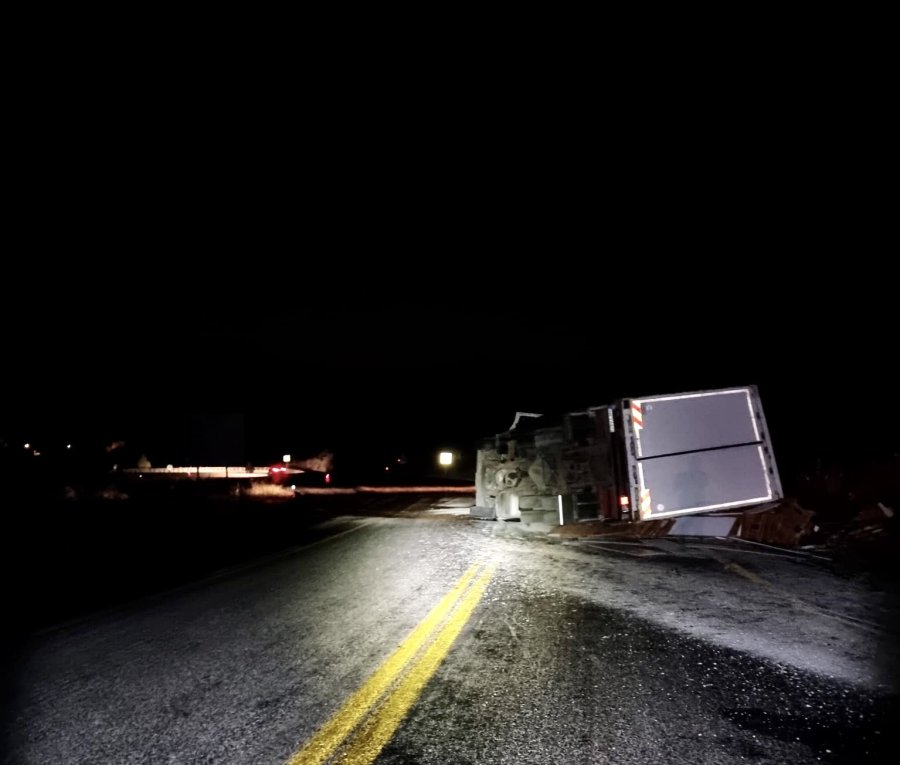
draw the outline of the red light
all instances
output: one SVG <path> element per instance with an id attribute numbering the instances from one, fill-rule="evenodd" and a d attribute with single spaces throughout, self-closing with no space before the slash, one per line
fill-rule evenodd
<path id="1" fill-rule="evenodd" d="M 326 473 L 325 478 L 325 482 L 326 484 L 330 484 L 331 482 L 331 477 L 330 473 Z"/>
<path id="2" fill-rule="evenodd" d="M 620 496 L 620 505 L 623 507 L 627 507 L 629 504 L 629 498 L 627 495 L 624 495 Z"/>

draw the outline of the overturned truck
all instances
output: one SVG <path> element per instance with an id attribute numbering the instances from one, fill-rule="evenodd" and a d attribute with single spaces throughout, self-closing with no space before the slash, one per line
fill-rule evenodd
<path id="1" fill-rule="evenodd" d="M 781 485 L 758 392 L 754 386 L 617 400 L 612 404 L 566 414 L 555 420 L 533 413 L 518 413 L 510 429 L 486 440 L 478 451 L 476 469 L 476 505 L 471 512 L 480 517 L 554 525 L 594 519 L 642 521 L 740 508 L 782 499 Z"/>

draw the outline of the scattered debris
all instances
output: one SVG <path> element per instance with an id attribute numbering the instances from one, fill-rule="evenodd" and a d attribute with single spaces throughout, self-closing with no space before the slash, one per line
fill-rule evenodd
<path id="1" fill-rule="evenodd" d="M 595 520 L 563 525 L 551 530 L 550 536 L 563 538 L 606 537 L 633 539 L 656 538 L 666 536 L 676 520 L 669 518 L 633 523 L 625 521 L 609 521 Z"/>
<path id="2" fill-rule="evenodd" d="M 796 502 L 789 501 L 783 503 L 776 508 L 760 513 L 746 512 L 741 515 L 736 529 L 732 535 L 741 539 L 791 548 L 797 547 L 813 533 L 815 513 L 799 506 Z"/>

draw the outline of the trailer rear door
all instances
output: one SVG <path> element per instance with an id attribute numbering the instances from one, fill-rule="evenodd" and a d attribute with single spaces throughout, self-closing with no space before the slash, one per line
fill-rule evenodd
<path id="1" fill-rule="evenodd" d="M 628 473 L 632 505 L 643 520 L 746 506 L 782 498 L 781 486 L 758 393 L 753 386 L 738 388 L 642 398 L 623 402 L 623 421 L 626 426 Z"/>

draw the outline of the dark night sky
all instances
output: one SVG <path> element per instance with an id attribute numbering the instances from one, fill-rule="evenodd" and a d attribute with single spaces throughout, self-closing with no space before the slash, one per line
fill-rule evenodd
<path id="1" fill-rule="evenodd" d="M 337 96 L 313 87 L 299 104 L 272 85 L 256 87 L 239 78 L 222 85 L 158 87 L 150 70 L 85 86 L 58 70 L 44 90 L 22 89 L 12 172 L 3 303 L 1 438 L 128 437 L 164 448 L 192 413 L 244 411 L 251 449 L 279 451 L 284 440 L 327 446 L 372 438 L 407 443 L 464 442 L 507 426 L 515 410 L 562 410 L 607 402 L 616 397 L 749 383 L 760 384 L 777 442 L 798 453 L 838 451 L 866 454 L 897 447 L 894 308 L 897 287 L 884 268 L 888 211 L 879 183 L 878 107 L 856 102 L 851 118 L 834 116 L 834 98 L 855 98 L 849 85 L 831 81 L 830 102 L 812 86 L 799 99 L 773 90 L 752 110 L 744 98 L 721 96 L 714 108 L 701 98 L 610 111 L 604 118 L 561 105 L 539 120 L 508 120 L 489 98 L 455 108 L 423 94 L 416 110 L 396 92 L 377 100 Z"/>
<path id="2" fill-rule="evenodd" d="M 254 259 L 243 273 L 209 264 L 200 270 L 156 260 L 143 269 L 73 266 L 67 275 L 36 277 L 8 344 L 3 421 L 12 432 L 1 437 L 134 438 L 172 459 L 190 414 L 241 411 L 247 416 L 248 447 L 259 456 L 289 448 L 343 447 L 378 442 L 407 450 L 446 442 L 463 444 L 506 427 L 516 409 L 547 412 L 604 403 L 616 397 L 749 383 L 760 384 L 777 442 L 826 454 L 881 451 L 898 442 L 888 366 L 890 330 L 886 312 L 861 274 L 811 266 L 809 278 L 786 273 L 787 263 L 764 265 L 746 257 L 674 257 L 667 268 L 640 265 L 640 256 L 608 254 L 596 270 L 565 256 L 517 264 L 514 255 L 497 256 L 495 270 L 462 260 L 381 257 L 361 278 L 339 257 L 312 268 L 278 263 L 276 257 Z M 413 277 L 407 287 L 399 283 L 403 272 Z"/>

